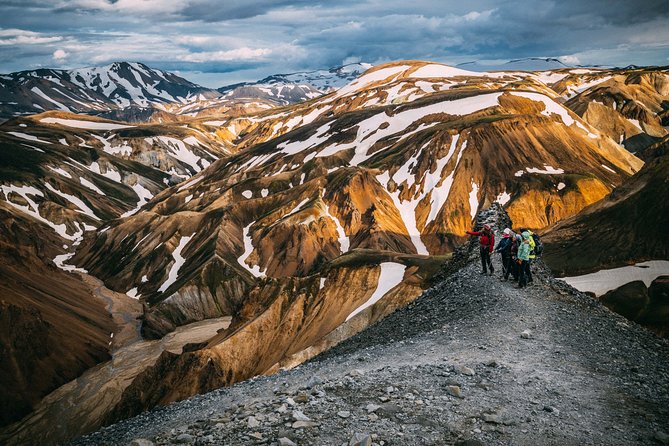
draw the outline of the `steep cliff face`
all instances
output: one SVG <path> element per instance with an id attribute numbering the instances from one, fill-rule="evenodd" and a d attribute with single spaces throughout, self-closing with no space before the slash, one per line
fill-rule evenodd
<path id="1" fill-rule="evenodd" d="M 102 302 L 94 298 L 92 290 L 76 277 L 53 266 L 50 259 L 55 256 L 59 240 L 58 236 L 0 201 L 0 321 L 0 360 L 3 365 L 0 369 L 0 426 L 23 418 L 42 397 L 61 385 L 77 377 L 87 369 L 109 358 L 108 348 L 114 325 Z"/>
<path id="2" fill-rule="evenodd" d="M 669 258 L 669 244 L 666 237 L 662 236 L 669 222 L 669 212 L 666 198 L 669 191 L 669 155 L 658 156 L 649 162 L 636 174 L 604 199 L 583 210 L 580 214 L 560 222 L 548 230 L 543 239 L 546 246 L 544 259 L 559 276 L 571 276 L 588 273 L 603 268 L 615 267 L 647 260 Z"/>

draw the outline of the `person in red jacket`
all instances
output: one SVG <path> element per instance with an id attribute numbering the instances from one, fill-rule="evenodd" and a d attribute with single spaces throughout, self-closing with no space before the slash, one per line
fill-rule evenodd
<path id="1" fill-rule="evenodd" d="M 494 272 L 494 268 L 492 264 L 490 254 L 493 252 L 495 243 L 494 240 L 494 235 L 489 225 L 485 224 L 482 231 L 467 231 L 467 235 L 477 236 L 481 238 L 479 239 L 480 245 L 480 253 L 482 265 L 482 270 L 481 274 L 487 274 L 488 266 L 490 271 L 491 276 Z"/>

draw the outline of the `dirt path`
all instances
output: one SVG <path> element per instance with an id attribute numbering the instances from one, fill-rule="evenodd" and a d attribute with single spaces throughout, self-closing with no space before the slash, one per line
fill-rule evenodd
<path id="1" fill-rule="evenodd" d="M 654 444 L 669 438 L 669 343 L 603 308 L 600 304 L 541 273 L 535 275 L 535 285 L 521 291 L 496 277 L 480 276 L 474 262 L 432 289 L 415 302 L 307 364 L 268 378 L 260 378 L 186 401 L 116 425 L 76 444 L 122 444 L 136 438 L 147 438 L 160 445 L 189 440 L 197 444 L 275 444 L 283 436 L 299 444 L 342 445 L 356 432 L 371 434 L 375 444 L 430 445 L 452 444 L 489 445 L 609 445 Z M 294 428 L 296 408 L 317 425 Z"/>

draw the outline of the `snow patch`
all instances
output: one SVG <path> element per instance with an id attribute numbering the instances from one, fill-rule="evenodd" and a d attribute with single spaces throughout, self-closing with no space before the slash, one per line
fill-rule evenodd
<path id="1" fill-rule="evenodd" d="M 58 124 L 69 127 L 93 130 L 112 130 L 128 128 L 132 128 L 133 126 L 101 122 L 78 120 L 74 120 L 48 117 L 41 119 L 40 122 L 51 124 Z"/>
<path id="2" fill-rule="evenodd" d="M 177 246 L 172 254 L 174 261 L 170 270 L 168 274 L 168 278 L 161 286 L 158 290 L 160 292 L 164 292 L 177 280 L 178 276 L 178 272 L 185 262 L 185 260 L 181 254 L 183 250 L 190 240 L 194 237 L 195 233 L 190 236 L 182 236 Z"/>
<path id="3" fill-rule="evenodd" d="M 592 292 L 597 296 L 601 296 L 607 292 L 618 288 L 633 281 L 640 280 L 644 282 L 647 287 L 658 277 L 664 275 L 669 275 L 669 261 L 665 260 L 654 260 L 623 267 L 598 271 L 594 273 L 578 276 L 560 278 L 567 283 L 582 292 Z"/>
<path id="4" fill-rule="evenodd" d="M 346 319 L 347 321 L 362 311 L 378 302 L 386 293 L 394 288 L 402 282 L 406 268 L 405 265 L 392 262 L 385 262 L 380 264 L 381 270 L 376 289 L 370 298 L 366 302 L 351 313 Z"/>
<path id="5" fill-rule="evenodd" d="M 253 251 L 253 246 L 252 239 L 250 236 L 250 230 L 251 226 L 255 223 L 255 221 L 243 228 L 244 252 L 237 260 L 239 264 L 252 274 L 254 277 L 261 278 L 265 277 L 265 273 L 261 271 L 259 266 L 255 265 L 251 268 L 246 262 L 247 258 L 250 256 Z"/>

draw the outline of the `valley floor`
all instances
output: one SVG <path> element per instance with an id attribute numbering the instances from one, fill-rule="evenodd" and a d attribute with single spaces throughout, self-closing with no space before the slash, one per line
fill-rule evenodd
<path id="1" fill-rule="evenodd" d="M 126 445 L 134 439 L 145 439 L 157 444 L 289 444 L 347 445 L 356 433 L 368 435 L 378 445 L 617 445 L 669 443 L 669 343 L 604 308 L 598 302 L 539 272 L 532 287 L 520 290 L 499 279 L 499 263 L 494 277 L 480 275 L 478 263 L 471 263 L 406 307 L 315 359 L 292 370 L 242 383 L 144 414 L 75 441 L 74 445 Z"/>

